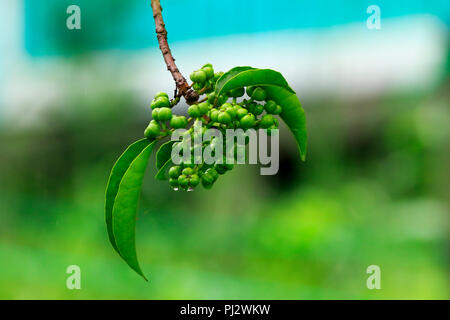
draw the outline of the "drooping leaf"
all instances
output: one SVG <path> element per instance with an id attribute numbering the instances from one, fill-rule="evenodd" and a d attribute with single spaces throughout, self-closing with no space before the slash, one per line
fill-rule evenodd
<path id="1" fill-rule="evenodd" d="M 228 72 L 229 76 L 225 78 L 221 77 L 218 81 L 216 88 L 216 96 L 234 89 L 249 86 L 261 86 L 265 88 L 268 94 L 269 98 L 281 106 L 283 110 L 280 116 L 287 125 L 295 137 L 300 153 L 301 158 L 304 162 L 306 156 L 307 144 L 306 120 L 304 111 L 294 91 L 280 73 L 276 71 L 268 69 L 255 69 L 247 67 L 238 67 L 232 69 Z M 224 80 L 219 84 L 218 82 Z"/>
<path id="2" fill-rule="evenodd" d="M 221 95 L 219 94 L 225 93 L 233 89 L 249 86 L 276 86 L 281 87 L 295 95 L 295 91 L 291 89 L 289 85 L 283 76 L 279 72 L 269 69 L 257 69 L 246 67 L 238 67 L 231 70 L 235 70 L 234 72 L 230 73 L 229 77 L 219 84 L 221 85 L 216 87 L 216 95 Z M 222 78 L 218 79 L 218 83 Z M 239 68 L 245 68 L 243 69 L 237 69 Z"/>
<path id="3" fill-rule="evenodd" d="M 112 215 L 114 203 L 117 193 L 119 189 L 119 185 L 125 173 L 128 169 L 134 159 L 152 142 L 147 139 L 142 139 L 137 141 L 128 147 L 123 154 L 119 157 L 111 171 L 107 186 L 105 197 L 105 219 L 107 227 L 108 235 L 110 241 L 115 250 L 120 254 L 115 241 L 113 233 L 112 224 Z"/>
<path id="4" fill-rule="evenodd" d="M 249 70 L 254 69 L 254 68 L 247 66 L 241 66 L 239 67 L 232 68 L 232 69 L 225 73 L 217 80 L 215 90 L 216 96 L 219 96 L 220 93 L 225 93 L 228 91 L 223 91 L 222 89 L 224 85 L 228 82 L 235 76 L 245 71 Z"/>
<path id="5" fill-rule="evenodd" d="M 174 164 L 170 158 L 159 170 L 156 175 L 155 178 L 159 180 L 168 180 L 168 178 L 166 174 L 167 170 Z"/>
<path id="6" fill-rule="evenodd" d="M 137 259 L 135 240 L 135 232 L 136 214 L 139 196 L 146 167 L 151 153 L 157 141 L 152 142 L 145 139 L 136 142 L 130 146 L 118 160 L 112 171 L 108 185 L 105 205 L 107 226 L 111 242 L 116 250 L 129 266 L 145 279 Z"/>
<path id="7" fill-rule="evenodd" d="M 269 86 L 264 88 L 268 94 L 269 98 L 273 100 L 282 107 L 282 112 L 280 116 L 294 135 L 297 143 L 302 161 L 306 161 L 307 145 L 307 133 L 305 113 L 297 96 L 279 87 Z"/>
<path id="8" fill-rule="evenodd" d="M 159 149 L 156 154 L 156 166 L 157 170 L 160 170 L 164 165 L 171 157 L 172 147 L 173 145 L 176 141 L 171 140 L 161 145 Z"/>

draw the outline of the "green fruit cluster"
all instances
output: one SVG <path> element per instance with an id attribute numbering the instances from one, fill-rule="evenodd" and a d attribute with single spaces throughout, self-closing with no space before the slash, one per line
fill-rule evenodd
<path id="1" fill-rule="evenodd" d="M 169 101 L 169 96 L 162 92 L 156 94 L 151 104 L 152 114 L 152 119 L 143 134 L 149 139 L 160 139 L 171 134 L 176 129 L 188 129 L 185 134 L 195 141 L 195 134 L 202 134 L 209 128 L 218 129 L 224 133 L 228 129 L 269 129 L 269 135 L 272 129 L 278 129 L 278 120 L 275 116 L 281 114 L 282 107 L 270 99 L 264 87 L 252 86 L 244 88 L 237 88 L 219 96 L 215 94 L 215 87 L 218 79 L 222 76 L 224 72 L 215 72 L 212 64 L 206 64 L 201 68 L 191 73 L 190 78 L 193 82 L 192 88 L 200 94 L 199 102 L 190 106 L 187 111 L 189 119 L 185 116 L 173 115 L 171 108 L 179 102 L 179 97 Z M 210 141 L 203 141 L 202 145 L 192 147 L 190 161 L 178 165 L 172 164 L 168 172 L 170 186 L 176 190 L 192 190 L 200 184 L 207 189 L 211 188 L 220 176 L 233 169 L 233 164 L 237 158 L 238 150 L 246 147 L 235 142 L 234 159 L 223 159 L 219 163 L 207 164 L 196 158 L 196 154 L 202 155 L 206 147 L 215 150 L 218 140 L 212 137 Z M 201 126 L 202 130 L 199 132 L 194 129 L 194 125 Z M 225 151 L 225 141 L 222 141 L 222 147 Z M 174 143 L 172 148 L 178 144 Z"/>

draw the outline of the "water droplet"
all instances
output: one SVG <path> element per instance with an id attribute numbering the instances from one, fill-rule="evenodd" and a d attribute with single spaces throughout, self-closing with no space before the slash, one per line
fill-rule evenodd
<path id="1" fill-rule="evenodd" d="M 180 189 L 176 187 L 172 189 L 175 191 L 178 191 Z"/>

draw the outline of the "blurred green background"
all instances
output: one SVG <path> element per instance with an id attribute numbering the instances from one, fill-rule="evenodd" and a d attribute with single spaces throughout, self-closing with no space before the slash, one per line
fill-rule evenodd
<path id="1" fill-rule="evenodd" d="M 154 180 L 154 162 L 149 165 L 140 202 L 137 227 L 137 244 L 142 268 L 151 281 L 146 283 L 119 258 L 108 241 L 103 213 L 104 192 L 110 169 L 127 145 L 141 137 L 151 115 L 149 104 L 156 91 L 173 92 L 173 84 L 157 47 L 149 1 L 60 1 L 4 0 L 0 5 L 0 141 L 0 299 L 446 299 L 450 298 L 448 243 L 450 160 L 449 2 L 445 1 L 380 1 L 381 30 L 369 30 L 366 26 L 368 1 L 277 1 L 277 5 L 270 1 L 162 1 L 171 44 L 179 66 L 184 75 L 208 62 L 223 72 L 239 64 L 280 70 L 298 93 L 306 112 L 309 134 L 307 163 L 301 163 L 294 139 L 284 126 L 281 130 L 280 170 L 277 176 L 260 176 L 257 166 L 241 166 L 221 178 L 212 191 L 171 192 L 167 183 Z M 66 29 L 66 8 L 71 4 L 81 5 L 82 30 Z M 66 267 L 75 264 L 81 267 L 81 290 L 66 289 Z M 381 267 L 381 290 L 368 290 L 366 269 L 370 264 Z M 186 104 L 175 108 L 180 113 L 186 112 Z"/>

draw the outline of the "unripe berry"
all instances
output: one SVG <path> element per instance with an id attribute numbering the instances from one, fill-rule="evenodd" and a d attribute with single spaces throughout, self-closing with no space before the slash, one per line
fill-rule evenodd
<path id="1" fill-rule="evenodd" d="M 153 101 L 155 102 L 154 107 L 156 108 L 171 107 L 169 99 L 166 97 L 162 96 L 157 98 Z"/>
<path id="2" fill-rule="evenodd" d="M 210 117 L 213 122 L 217 122 L 218 120 L 219 111 L 216 109 L 212 109 L 210 113 Z"/>
<path id="3" fill-rule="evenodd" d="M 171 127 L 175 129 L 185 128 L 187 125 L 187 120 L 185 116 L 176 116 L 174 115 L 171 120 L 170 123 Z"/>
<path id="4" fill-rule="evenodd" d="M 282 107 L 279 105 L 277 105 L 276 110 L 272 113 L 276 115 L 277 115 L 281 114 L 282 110 Z"/>
<path id="5" fill-rule="evenodd" d="M 176 178 L 170 178 L 169 181 L 170 186 L 173 188 L 177 188 L 179 186 L 178 179 Z"/>
<path id="6" fill-rule="evenodd" d="M 220 111 L 218 115 L 218 122 L 222 123 L 223 124 L 230 124 L 232 120 L 232 118 L 230 114 L 228 112 L 224 111 Z"/>
<path id="7" fill-rule="evenodd" d="M 199 91 L 205 86 L 201 83 L 195 83 L 193 84 L 193 88 L 195 91 Z"/>
<path id="8" fill-rule="evenodd" d="M 240 123 L 240 127 L 246 129 L 250 128 L 254 126 L 256 121 L 255 118 L 256 117 L 252 114 L 247 114 L 241 119 L 239 123 Z"/>
<path id="9" fill-rule="evenodd" d="M 204 83 L 206 81 L 207 77 L 206 73 L 202 70 L 197 70 L 199 71 L 195 71 L 193 74 L 194 77 L 190 79 L 193 81 L 197 83 Z"/>
<path id="10" fill-rule="evenodd" d="M 189 176 L 193 174 L 194 173 L 194 169 L 189 167 L 182 170 L 182 175 Z"/>
<path id="11" fill-rule="evenodd" d="M 179 186 L 183 188 L 184 189 L 186 189 L 188 186 L 189 181 L 187 176 L 186 176 L 182 174 L 182 175 L 179 176 L 177 180 L 178 180 L 178 182 Z"/>
<path id="12" fill-rule="evenodd" d="M 225 174 L 227 171 L 227 167 L 222 164 L 216 164 L 214 167 L 215 170 L 221 175 Z"/>
<path id="13" fill-rule="evenodd" d="M 152 116 L 153 120 L 154 120 L 158 121 L 159 119 L 158 115 L 159 113 L 159 108 L 156 108 L 152 110 Z"/>
<path id="14" fill-rule="evenodd" d="M 209 64 L 205 65 L 201 70 L 205 73 L 207 79 L 210 79 L 214 77 L 214 72 L 213 68 L 211 64 Z"/>
<path id="15" fill-rule="evenodd" d="M 264 111 L 264 107 L 262 105 L 258 104 L 255 103 L 253 109 L 252 113 L 256 116 L 257 116 L 261 115 Z"/>
<path id="16" fill-rule="evenodd" d="M 261 118 L 260 125 L 261 128 L 266 129 L 272 126 L 275 122 L 275 118 L 271 115 L 266 114 Z"/>
<path id="17" fill-rule="evenodd" d="M 253 92 L 254 91 L 256 87 L 254 86 L 248 86 L 246 89 L 246 91 L 247 95 L 251 97 Z"/>
<path id="18" fill-rule="evenodd" d="M 190 176 L 189 181 L 189 186 L 195 188 L 200 182 L 200 177 L 196 174 L 194 174 Z"/>
<path id="19" fill-rule="evenodd" d="M 214 92 L 212 94 L 211 92 L 208 96 L 208 100 L 207 101 L 211 104 L 213 104 L 216 98 L 216 96 Z"/>
<path id="20" fill-rule="evenodd" d="M 237 88 L 235 89 L 234 89 L 228 92 L 228 96 L 235 98 L 241 97 L 243 96 L 245 92 L 244 88 Z"/>
<path id="21" fill-rule="evenodd" d="M 268 114 L 272 114 L 276 111 L 277 107 L 277 105 L 273 100 L 269 100 L 264 106 L 265 109 Z"/>
<path id="22" fill-rule="evenodd" d="M 188 113 L 190 117 L 195 118 L 197 118 L 201 116 L 201 113 L 199 109 L 198 105 L 191 105 L 188 109 Z"/>
<path id="23" fill-rule="evenodd" d="M 169 99 L 169 97 L 167 93 L 163 92 L 158 92 L 157 94 L 156 92 L 155 99 L 156 99 L 160 97 L 164 97 L 168 99 Z"/>
<path id="24" fill-rule="evenodd" d="M 259 87 L 258 87 L 256 88 L 255 88 L 251 95 L 251 96 L 254 100 L 261 101 L 265 100 L 267 98 L 267 94 L 263 88 Z"/>
<path id="25" fill-rule="evenodd" d="M 169 177 L 175 179 L 179 177 L 181 173 L 181 167 L 179 166 L 172 166 L 169 170 Z"/>
<path id="26" fill-rule="evenodd" d="M 206 170 L 205 174 L 211 175 L 213 179 L 213 182 L 215 182 L 219 176 L 219 175 L 215 169 L 214 168 L 210 168 Z"/>
<path id="27" fill-rule="evenodd" d="M 156 137 L 160 134 L 160 128 L 157 122 L 153 120 L 152 120 L 144 132 L 144 136 L 147 138 L 152 139 Z"/>
<path id="28" fill-rule="evenodd" d="M 242 107 L 238 108 L 236 112 L 237 114 L 238 119 L 240 119 L 246 115 L 248 114 L 248 110 L 244 108 L 240 108 Z"/>
<path id="29" fill-rule="evenodd" d="M 158 120 L 161 121 L 167 121 L 171 119 L 172 117 L 172 112 L 170 108 L 165 107 L 158 109 Z"/>
<path id="30" fill-rule="evenodd" d="M 203 102 L 199 104 L 198 105 L 199 110 L 203 116 L 205 114 L 209 111 L 210 106 L 208 102 Z"/>

